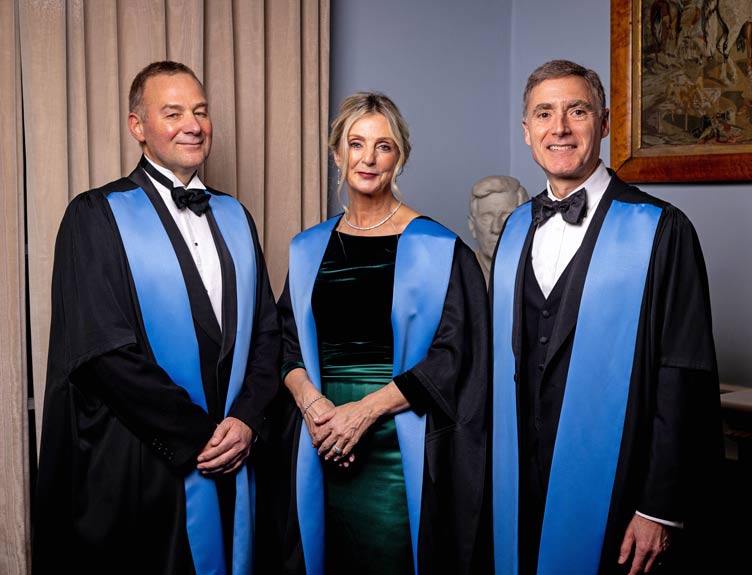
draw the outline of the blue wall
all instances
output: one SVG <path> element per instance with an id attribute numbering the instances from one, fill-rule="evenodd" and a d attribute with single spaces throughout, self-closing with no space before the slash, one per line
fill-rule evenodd
<path id="1" fill-rule="evenodd" d="M 494 173 L 516 176 L 531 194 L 543 188 L 545 180 L 523 140 L 521 124 L 521 98 L 527 76 L 538 65 L 552 58 L 568 58 L 598 71 L 606 88 L 610 85 L 610 3 L 606 0 L 581 0 L 575 5 L 554 0 L 416 0 L 406 1 L 332 0 L 331 87 L 332 111 L 343 97 L 355 90 L 378 89 L 393 97 L 411 125 L 414 154 L 399 183 L 410 205 L 446 224 L 473 246 L 467 227 L 469 189 L 475 180 Z M 727 185 L 644 185 L 643 189 L 680 207 L 695 224 L 706 258 L 710 280 L 716 343 L 722 382 L 752 386 L 752 275 L 752 184 L 731 184 Z M 609 162 L 609 141 L 603 141 L 602 158 Z"/>

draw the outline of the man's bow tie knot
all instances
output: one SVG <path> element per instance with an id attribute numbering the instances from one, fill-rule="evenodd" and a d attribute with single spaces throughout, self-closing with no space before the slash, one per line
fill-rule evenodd
<path id="1" fill-rule="evenodd" d="M 196 215 L 200 216 L 208 209 L 209 205 L 210 196 L 205 190 L 195 189 L 186 189 L 183 187 L 173 187 L 171 190 L 171 195 L 177 207 L 181 210 L 187 208 L 194 212 Z"/>
<path id="2" fill-rule="evenodd" d="M 209 203 L 211 196 L 205 190 L 199 189 L 186 189 L 181 186 L 174 186 L 173 182 L 165 175 L 157 170 L 143 155 L 139 164 L 152 178 L 171 191 L 171 196 L 177 207 L 181 210 L 187 208 L 200 217 L 209 207 Z"/>
<path id="3" fill-rule="evenodd" d="M 586 213 L 587 202 L 587 198 L 584 187 L 561 201 L 557 201 L 551 200 L 545 191 L 534 198 L 534 211 L 533 222 L 537 225 L 541 225 L 558 212 L 567 223 L 574 224 L 579 224 Z"/>

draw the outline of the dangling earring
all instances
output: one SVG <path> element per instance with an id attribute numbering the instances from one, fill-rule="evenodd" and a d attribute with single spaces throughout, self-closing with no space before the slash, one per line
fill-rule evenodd
<path id="1" fill-rule="evenodd" d="M 336 183 L 338 187 L 341 183 L 341 171 L 338 167 L 337 174 L 337 181 Z"/>

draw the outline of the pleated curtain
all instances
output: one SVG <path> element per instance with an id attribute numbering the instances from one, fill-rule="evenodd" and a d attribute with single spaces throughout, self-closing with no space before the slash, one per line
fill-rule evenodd
<path id="1" fill-rule="evenodd" d="M 23 138 L 21 116 L 21 70 L 18 58 L 19 39 L 17 5 L 9 0 L 0 0 L 0 111 L 0 179 L 0 294 L 0 446 L 0 573 L 12 575 L 26 573 L 30 531 L 28 516 L 29 503 L 28 478 L 28 442 L 26 345 L 24 254 L 23 180 Z"/>
<path id="2" fill-rule="evenodd" d="M 201 176 L 208 185 L 237 197 L 254 214 L 276 294 L 281 292 L 286 272 L 290 237 L 326 217 L 329 26 L 329 0 L 0 0 L 0 174 L 2 220 L 0 258 L 2 276 L 0 296 L 0 433 L 0 519 L 0 573 L 11 575 L 28 573 L 29 519 L 27 384 L 32 378 L 37 440 L 41 424 L 49 330 L 51 274 L 56 233 L 66 205 L 76 194 L 131 173 L 141 151 L 127 130 L 127 98 L 131 80 L 139 70 L 152 61 L 168 59 L 185 62 L 205 84 L 214 130 L 213 150 Z"/>

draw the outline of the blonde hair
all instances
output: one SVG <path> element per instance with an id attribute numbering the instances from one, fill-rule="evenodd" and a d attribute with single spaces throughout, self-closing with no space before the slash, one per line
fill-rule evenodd
<path id="1" fill-rule="evenodd" d="M 349 146 L 347 142 L 347 136 L 353 124 L 362 117 L 371 114 L 381 114 L 387 121 L 393 139 L 399 152 L 396 166 L 390 182 L 392 193 L 401 201 L 402 195 L 396 183 L 397 176 L 401 174 L 403 168 L 409 157 L 411 149 L 409 138 L 409 131 L 406 121 L 393 101 L 384 94 L 376 92 L 356 92 L 342 101 L 337 115 L 332 122 L 330 135 L 328 144 L 331 152 L 340 154 L 340 164 L 344 166 L 345 174 L 347 169 L 349 158 Z M 342 178 L 337 187 L 337 196 L 346 212 L 347 208 L 341 200 L 341 191 L 347 178 Z"/>

